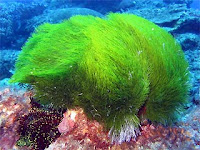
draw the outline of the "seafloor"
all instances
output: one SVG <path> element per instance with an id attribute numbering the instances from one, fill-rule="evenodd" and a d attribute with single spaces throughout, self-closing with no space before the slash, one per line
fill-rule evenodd
<path id="1" fill-rule="evenodd" d="M 0 3 L 0 71 L 0 150 L 28 150 L 37 149 L 60 150 L 94 150 L 98 149 L 125 150 L 187 150 L 194 150 L 200 149 L 200 13 L 199 9 L 194 9 L 190 7 L 192 0 L 163 0 L 158 1 L 150 0 L 127 0 L 105 1 L 85 0 L 87 1 L 65 0 L 47 0 L 42 1 L 30 0 L 29 2 L 21 0 L 2 0 Z M 19 53 L 21 48 L 27 39 L 37 26 L 45 22 L 56 23 L 77 14 L 86 15 L 90 14 L 95 16 L 102 17 L 109 12 L 132 13 L 145 18 L 160 26 L 172 34 L 176 38 L 183 48 L 186 58 L 189 63 L 191 90 L 190 88 L 188 100 L 189 102 L 181 118 L 171 126 L 164 126 L 161 124 L 154 124 L 145 119 L 141 124 L 140 130 L 141 134 L 134 140 L 120 144 L 113 144 L 108 137 L 108 133 L 104 130 L 102 125 L 97 122 L 88 119 L 81 108 L 75 109 L 76 117 L 72 119 L 71 109 L 63 114 L 56 112 L 50 108 L 44 108 L 37 104 L 33 103 L 30 98 L 35 94 L 27 87 L 20 85 L 11 85 L 7 83 L 13 73 L 15 61 Z M 19 141 L 21 130 L 35 134 L 25 136 L 36 140 L 34 144 L 30 144 L 28 140 Z M 66 122 L 66 129 L 60 123 L 63 119 L 63 115 Z"/>
<path id="2" fill-rule="evenodd" d="M 52 143 L 45 150 L 97 150 L 107 149 L 116 150 L 147 150 L 145 149 L 154 150 L 170 150 L 174 149 L 181 150 L 191 150 L 200 149 L 200 106 L 196 105 L 187 110 L 183 115 L 184 117 L 172 126 L 155 125 L 146 120 L 143 121 L 140 128 L 141 133 L 136 139 L 129 142 L 125 142 L 121 144 L 112 144 L 108 137 L 108 133 L 104 131 L 102 126 L 96 121 L 92 121 L 88 119 L 81 108 L 75 109 L 76 115 L 75 119 L 73 123 L 67 122 L 67 132 L 61 134 L 54 130 L 57 135 L 52 138 Z M 25 116 L 34 117 L 34 122 L 32 122 L 35 128 L 33 129 L 39 131 L 37 138 L 42 136 L 47 138 L 50 134 L 44 134 L 52 131 L 46 127 L 48 127 L 52 120 L 60 122 L 63 117 L 55 117 L 55 114 L 51 113 L 52 110 L 46 109 L 44 115 L 43 109 L 38 107 L 31 103 L 30 98 L 33 94 L 31 92 L 27 92 L 23 87 L 19 88 L 15 86 L 6 86 L 0 90 L 1 99 L 0 106 L 0 127 L 1 125 L 0 134 L 1 134 L 0 141 L 0 150 L 7 150 L 11 149 L 16 150 L 23 150 L 42 149 L 40 146 L 42 145 L 41 141 L 37 141 L 34 145 L 26 146 L 20 145 L 18 147 L 16 143 L 20 136 L 18 133 L 19 127 L 22 127 L 23 122 L 21 122 Z M 48 115 L 51 121 L 46 120 L 44 121 L 48 122 L 48 125 L 42 124 L 39 120 L 46 115 Z M 66 119 L 71 119 L 69 113 L 73 110 L 68 110 L 68 112 L 64 113 Z M 42 126 L 47 129 L 43 131 L 38 129 L 38 128 L 42 129 L 41 125 Z M 56 128 L 61 128 L 60 126 L 56 126 Z M 62 133 L 61 129 L 58 130 Z M 35 113 L 38 116 L 34 116 Z M 38 147 L 35 145 L 41 145 Z"/>

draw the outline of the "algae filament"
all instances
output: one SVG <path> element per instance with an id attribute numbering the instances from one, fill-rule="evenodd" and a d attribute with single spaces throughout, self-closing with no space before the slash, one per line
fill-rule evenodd
<path id="1" fill-rule="evenodd" d="M 16 73 L 11 77 L 11 82 L 27 83 L 33 86 L 35 90 L 37 99 L 43 104 L 48 104 L 52 103 L 54 107 L 64 107 L 71 108 L 79 106 L 83 108 L 88 117 L 95 119 L 103 123 L 108 130 L 113 141 L 118 142 L 128 141 L 133 137 L 137 137 L 140 121 L 138 114 L 141 107 L 146 107 L 146 118 L 152 121 L 167 124 L 172 123 L 176 118 L 183 105 L 187 102 L 188 80 L 188 63 L 185 61 L 184 54 L 180 46 L 171 35 L 156 25 L 140 17 L 129 14 L 116 14 L 111 13 L 105 19 L 91 16 L 75 16 L 59 24 L 44 24 L 38 27 L 22 49 L 22 51 L 16 63 Z"/>

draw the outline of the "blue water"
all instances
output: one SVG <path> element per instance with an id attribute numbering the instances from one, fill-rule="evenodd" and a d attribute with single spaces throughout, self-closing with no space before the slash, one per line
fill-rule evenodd
<path id="1" fill-rule="evenodd" d="M 192 8 L 200 10 L 200 0 L 193 0 L 193 4 L 192 2 L 191 7 Z"/>

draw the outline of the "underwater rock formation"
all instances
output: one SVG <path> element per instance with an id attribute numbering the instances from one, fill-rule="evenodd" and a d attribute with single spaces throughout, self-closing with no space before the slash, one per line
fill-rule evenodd
<path id="1" fill-rule="evenodd" d="M 78 15 L 90 15 L 99 17 L 103 17 L 103 15 L 98 12 L 95 11 L 90 9 L 84 8 L 61 8 L 63 9 L 49 10 L 42 14 L 34 17 L 31 19 L 27 21 L 27 27 L 25 28 L 29 29 L 29 33 L 30 32 L 34 31 L 35 28 L 44 23 L 59 23 L 64 21 L 62 20 L 66 20 L 73 16 Z"/>
<path id="2" fill-rule="evenodd" d="M 191 9 L 188 9 L 186 5 L 184 4 L 178 4 L 168 5 L 164 7 L 160 7 L 155 4 L 153 4 L 151 5 L 152 9 L 145 7 L 137 9 L 130 9 L 124 12 L 128 13 L 132 13 L 145 18 L 149 20 L 162 27 L 168 31 L 173 34 L 177 34 L 191 32 L 197 34 L 199 34 L 200 30 L 200 26 L 199 25 L 200 21 L 199 17 L 200 15 L 199 11 Z M 166 15 L 170 17 L 168 17 L 166 19 Z"/>
<path id="3" fill-rule="evenodd" d="M 118 4 L 123 0 L 83 0 L 85 1 L 81 0 L 66 0 L 65 3 L 65 4 L 72 5 L 72 7 L 88 8 L 99 12 L 103 14 L 106 14 L 111 11 L 114 12 L 117 8 Z"/>
<path id="4" fill-rule="evenodd" d="M 182 128 L 186 131 L 186 135 L 190 138 L 191 144 L 195 146 L 194 147 L 193 149 L 200 149 L 200 111 L 199 111 L 200 109 L 200 105 L 196 105 L 198 106 L 194 106 L 194 108 L 182 118 L 182 121 L 178 122 L 177 126 Z"/>
<path id="5" fill-rule="evenodd" d="M 197 145 L 195 145 L 195 140 L 198 144 L 198 138 L 197 134 L 199 127 L 195 129 L 194 125 L 190 130 L 186 129 L 191 127 L 192 121 L 188 115 L 188 118 L 183 125 L 176 126 L 170 127 L 166 127 L 159 125 L 152 124 L 145 120 L 141 123 L 140 130 L 140 135 L 134 140 L 120 144 L 112 144 L 111 140 L 107 136 L 108 133 L 104 130 L 103 131 L 103 126 L 96 121 L 93 121 L 87 118 L 85 114 L 81 108 L 77 108 L 73 110 L 68 111 L 76 113 L 75 124 L 73 129 L 69 132 L 63 134 L 54 142 L 47 148 L 44 150 L 58 150 L 56 149 L 62 150 L 71 149 L 69 150 L 86 149 L 92 150 L 99 149 L 122 150 L 131 150 L 135 149 L 140 150 L 149 149 L 154 150 L 158 149 L 162 150 L 175 149 L 197 149 L 200 147 Z M 196 108 L 195 117 L 195 121 L 198 125 L 199 116 L 196 114 L 199 113 Z M 187 128 L 184 128 L 183 127 L 187 124 Z M 66 119 L 71 117 L 69 115 Z M 195 130 L 197 131 L 193 132 L 194 128 Z M 195 139 L 193 138 L 196 134 Z"/>
<path id="6" fill-rule="evenodd" d="M 188 113 L 185 119 L 183 114 L 182 117 L 185 121 L 178 122 L 179 126 L 166 127 L 160 126 L 157 127 L 155 124 L 141 124 L 140 129 L 140 135 L 136 138 L 136 142 L 132 140 L 128 143 L 123 143 L 120 145 L 112 145 L 107 136 L 108 132 L 102 131 L 103 127 L 97 121 L 93 124 L 87 123 L 91 121 L 86 117 L 81 117 L 84 121 L 77 119 L 75 124 L 71 126 L 67 124 L 66 128 L 62 123 L 62 131 L 71 131 L 64 134 L 49 146 L 53 149 L 57 150 L 59 146 L 70 150 L 81 148 L 89 149 L 104 148 L 116 150 L 124 149 L 128 150 L 137 149 L 141 150 L 146 149 L 200 149 L 199 133 L 200 129 L 199 107 L 200 101 L 200 44 L 199 40 L 200 38 L 199 20 L 200 16 L 199 10 L 196 11 L 189 6 L 191 0 L 164 0 L 165 2 L 161 0 L 157 1 L 151 0 L 120 0 L 114 4 L 102 3 L 93 1 L 92 6 L 90 6 L 89 0 L 80 2 L 71 0 L 40 0 L 42 1 L 34 0 L 8 0 L 1 0 L 0 3 L 0 45 L 1 49 L 5 49 L 5 51 L 0 51 L 0 71 L 1 79 L 8 77 L 10 77 L 13 72 L 13 66 L 19 51 L 18 50 L 14 56 L 8 56 L 16 52 L 7 51 L 9 49 L 20 49 L 28 37 L 34 30 L 37 26 L 45 22 L 55 23 L 62 22 L 62 19 L 66 19 L 67 14 L 76 14 L 77 6 L 80 13 L 84 12 L 93 12 L 89 15 L 98 14 L 98 11 L 104 14 L 113 11 L 125 12 L 132 13 L 145 18 L 155 23 L 171 33 L 180 43 L 188 61 L 189 61 L 190 78 L 191 86 L 189 101 L 193 103 L 188 104 L 186 108 Z M 31 149 L 31 147 L 19 147 L 13 146 L 19 137 L 15 130 L 18 126 L 17 117 L 18 108 L 23 109 L 26 113 L 30 106 L 20 102 L 20 107 L 18 107 L 19 103 L 15 104 L 11 101 L 11 103 L 1 101 L 8 100 L 7 96 L 12 95 L 10 99 L 22 100 L 24 96 L 17 90 L 21 87 L 15 87 L 14 92 L 9 88 L 4 89 L 7 84 L 7 79 L 6 79 L 0 83 L 0 107 L 8 107 L 5 112 L 0 111 L 0 115 L 2 123 L 0 133 L 2 135 L 0 138 L 0 147 L 5 149 L 26 150 Z M 94 8 L 96 11 L 84 8 Z M 65 123 L 68 123 L 69 119 L 65 119 Z M 78 133 L 75 138 L 73 133 Z M 80 96 L 85 93 L 80 93 L 77 94 Z M 90 131 L 91 128 L 96 129 L 91 132 Z M 13 111 L 12 115 L 9 114 Z M 69 115 L 63 115 L 66 117 Z M 105 137 L 105 140 L 101 140 Z"/>
<path id="7" fill-rule="evenodd" d="M 162 1 L 168 4 L 187 4 L 188 8 L 189 7 L 193 0 L 164 0 Z"/>
<path id="8" fill-rule="evenodd" d="M 77 113 L 76 111 L 70 111 L 68 110 L 67 112 L 63 114 L 63 118 L 61 122 L 58 126 L 58 129 L 60 133 L 65 133 L 69 132 L 74 129 L 76 119 Z"/>
<path id="9" fill-rule="evenodd" d="M 82 107 L 87 115 L 91 118 L 104 123 L 106 129 L 110 130 L 109 134 L 114 142 L 122 143 L 136 137 L 139 133 L 138 129 L 140 122 L 138 115 L 138 111 L 144 104 L 146 111 L 145 117 L 154 122 L 159 122 L 165 124 L 171 124 L 177 117 L 178 113 L 186 102 L 188 86 L 188 65 L 184 58 L 184 55 L 179 44 L 175 41 L 171 35 L 154 24 L 144 19 L 134 15 L 124 14 L 111 14 L 105 19 L 89 16 L 75 16 L 62 23 L 53 25 L 49 24 L 45 24 L 39 27 L 23 48 L 22 52 L 17 60 L 16 71 L 10 82 L 16 82 L 27 83 L 33 85 L 36 92 L 36 97 L 44 104 L 52 103 L 54 107 L 62 107 L 73 108 L 76 106 Z"/>
<path id="10" fill-rule="evenodd" d="M 27 114 L 30 107 L 28 99 L 30 95 L 30 93 L 26 92 L 26 93 L 22 90 L 18 90 L 14 88 L 7 87 L 2 90 L 1 88 L 0 95 L 0 140 L 0 149 L 3 150 L 13 149 L 17 148 L 15 146 L 16 142 L 19 138 L 19 136 L 16 131 L 19 125 L 18 117 Z M 2 84 L 1 87 L 2 89 Z"/>
<path id="11" fill-rule="evenodd" d="M 56 141 L 51 144 L 46 150 L 53 150 L 60 149 L 58 150 L 66 149 L 70 148 L 70 150 L 85 149 L 92 149 L 96 148 L 97 149 L 108 149 L 108 147 L 112 146 L 111 142 L 108 137 L 107 134 L 104 129 L 103 126 L 96 121 L 88 119 L 82 108 L 75 108 L 77 109 L 69 110 L 64 114 L 65 116 L 62 121 L 59 125 L 58 128 L 60 128 L 62 123 L 62 127 L 64 128 L 64 126 L 63 121 L 70 120 L 71 120 L 71 116 L 68 115 L 74 112 L 76 116 L 73 120 L 74 124 L 72 128 L 66 132 L 64 134 L 63 131 L 60 137 L 56 139 Z M 65 126 L 69 126 L 69 124 L 65 122 Z"/>
<path id="12" fill-rule="evenodd" d="M 18 55 L 20 52 L 21 51 L 13 50 L 0 50 L 0 71 L 1 69 L 0 76 L 0 80 L 4 79 L 5 78 L 10 78 L 12 76 L 14 69 L 14 65 Z"/>
<path id="13" fill-rule="evenodd" d="M 30 34 L 30 33 L 26 31 L 27 20 L 31 18 L 35 15 L 37 15 L 43 13 L 45 6 L 37 3 L 29 3 L 23 4 L 25 3 L 9 2 L 7 1 L 6 3 L 0 2 L 0 31 L 1 47 L 0 49 L 20 49 Z"/>
<path id="14" fill-rule="evenodd" d="M 109 139 L 106 132 L 103 128 L 103 126 L 96 121 L 93 121 L 87 118 L 82 109 L 68 110 L 71 111 L 75 111 L 76 113 L 74 128 L 69 132 L 63 134 L 52 143 L 44 150 L 64 150 L 68 149 L 73 150 L 77 150 L 78 148 L 94 150 L 97 149 L 126 150 L 139 149 L 137 150 L 150 149 L 171 149 L 169 148 L 178 149 L 199 149 L 200 147 L 199 135 L 200 128 L 199 124 L 200 120 L 200 114 L 199 107 L 196 107 L 191 113 L 187 114 L 186 118 L 177 125 L 179 126 L 171 127 L 164 127 L 160 125 L 156 126 L 157 125 L 149 124 L 146 120 L 142 122 L 140 129 L 141 134 L 136 138 L 136 141 L 131 140 L 130 142 L 123 143 L 120 145 L 113 145 Z M 15 141 L 19 139 L 19 136 L 16 131 L 19 125 L 18 119 L 17 118 L 23 115 L 27 115 L 28 111 L 31 107 L 28 100 L 31 93 L 24 93 L 24 91 L 19 91 L 13 88 L 6 88 L 0 92 L 1 97 L 0 108 L 7 108 L 7 112 L 5 109 L 0 109 L 1 127 L 0 134 L 2 135 L 0 138 L 0 148 L 5 150 L 9 149 L 22 150 L 31 150 L 31 147 L 21 146 L 17 146 Z"/>

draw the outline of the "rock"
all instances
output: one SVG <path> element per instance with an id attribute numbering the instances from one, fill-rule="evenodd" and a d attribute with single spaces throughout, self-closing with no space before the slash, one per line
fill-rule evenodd
<path id="1" fill-rule="evenodd" d="M 170 3 L 175 4 L 187 4 L 188 8 L 190 5 L 193 1 L 194 0 L 164 0 L 162 1 L 168 4 L 172 4 Z"/>
<path id="2" fill-rule="evenodd" d="M 182 12 L 182 14 L 174 27 L 174 29 L 173 33 L 181 33 L 192 32 L 190 33 L 200 34 L 200 12 L 198 11 L 190 10 L 185 12 Z"/>
<path id="3" fill-rule="evenodd" d="M 28 99 L 29 99 L 29 96 L 25 94 L 25 91 L 7 88 L 4 88 L 6 89 L 0 91 L 0 96 L 1 94 L 2 99 L 0 102 L 0 145 L 0 149 L 2 150 L 15 149 L 15 145 L 17 140 L 19 139 L 20 135 L 16 132 L 19 125 L 19 121 L 18 120 L 19 116 L 24 116 L 22 115 L 27 114 L 30 107 Z"/>
<path id="4" fill-rule="evenodd" d="M 11 77 L 12 74 L 14 70 L 14 65 L 18 55 L 20 52 L 21 51 L 11 50 L 0 50 L 0 71 L 1 69 L 0 76 L 0 80 L 2 80 L 2 79 Z"/>
<path id="5" fill-rule="evenodd" d="M 58 129 L 60 133 L 66 133 L 72 131 L 74 127 L 76 119 L 76 115 L 77 115 L 76 111 L 68 111 L 63 114 L 63 118 L 59 125 L 58 124 Z"/>
<path id="6" fill-rule="evenodd" d="M 174 5 L 169 5 L 165 7 L 158 7 L 155 5 L 148 6 L 151 8 L 149 8 L 131 9 L 125 12 L 128 13 L 132 13 L 138 15 L 147 19 L 153 22 L 162 27 L 173 34 L 178 33 L 184 33 L 191 32 L 196 34 L 200 34 L 200 12 L 194 10 L 188 9 L 186 5 L 184 4 L 172 4 Z"/>
<path id="7" fill-rule="evenodd" d="M 136 4 L 136 2 L 132 0 L 122 0 L 119 5 L 118 8 L 121 9 L 126 9 L 132 7 L 134 7 Z"/>
<path id="8" fill-rule="evenodd" d="M 122 12 L 132 10 L 137 10 L 135 11 L 143 9 L 148 10 L 155 9 L 157 6 L 157 8 L 161 8 L 166 5 L 161 1 L 155 1 L 139 0 L 122 0 L 121 3 L 120 2 L 117 8 L 117 11 L 121 11 Z M 151 16 L 151 13 L 150 14 Z"/>
<path id="9" fill-rule="evenodd" d="M 105 14 L 109 12 L 114 12 L 116 11 L 118 4 L 123 0 L 66 0 L 65 2 L 69 4 L 71 8 L 72 7 L 79 7 L 91 9 L 99 12 L 103 14 Z"/>
<path id="10" fill-rule="evenodd" d="M 198 49 L 199 45 L 200 46 L 199 42 L 200 44 L 200 36 L 196 34 L 192 33 L 177 34 L 176 32 L 176 36 L 175 34 L 177 41 L 178 39 L 179 44 L 180 42 L 184 51 L 190 50 L 194 50 Z"/>
<path id="11" fill-rule="evenodd" d="M 145 18 L 159 25 L 160 26 L 164 27 L 168 27 L 173 28 L 174 23 L 178 20 L 184 11 L 187 10 L 186 5 L 181 5 L 175 4 L 177 5 L 169 5 L 165 7 L 158 7 L 154 5 L 150 5 L 148 9 L 148 7 L 142 7 L 138 9 L 131 9 L 125 12 L 128 13 L 132 13 Z M 173 15 L 170 14 L 174 13 L 173 14 Z M 167 16 L 169 17 L 166 17 Z"/>
<path id="12" fill-rule="evenodd" d="M 85 149 L 91 150 L 96 149 L 108 149 L 112 146 L 108 137 L 107 133 L 103 128 L 103 126 L 96 121 L 95 121 L 88 119 L 83 111 L 83 109 L 77 108 L 72 110 L 73 109 L 68 110 L 68 112 L 64 113 L 64 117 L 58 128 L 62 133 L 60 137 L 55 140 L 57 141 L 54 142 L 47 148 L 44 150 L 57 150 L 55 149 L 64 150 L 70 148 L 70 150 Z M 69 119 L 74 122 L 74 126 L 73 128 L 73 124 L 69 124 Z M 74 111 L 76 114 L 76 116 L 73 115 Z M 68 131 L 64 134 L 63 131 Z M 67 130 L 70 129 L 71 127 L 71 130 Z"/>
<path id="13" fill-rule="evenodd" d="M 23 45 L 25 41 L 29 36 L 30 33 L 29 32 L 28 34 L 26 30 L 24 30 L 26 26 L 26 21 L 31 18 L 35 15 L 41 14 L 44 10 L 45 6 L 41 5 L 42 4 L 30 3 L 14 3 L 16 2 L 8 3 L 10 2 L 5 3 L 1 2 L 3 3 L 0 3 L 0 33 L 1 45 L 1 49 L 20 49 L 22 45 Z"/>
<path id="14" fill-rule="evenodd" d="M 194 97 L 193 102 L 193 103 L 198 104 L 200 104 L 200 92 L 197 92 Z"/>
<path id="15" fill-rule="evenodd" d="M 186 131 L 186 135 L 191 138 L 191 139 L 190 143 L 194 143 L 194 145 L 193 149 L 200 149 L 200 145 L 199 145 L 195 142 L 199 141 L 200 137 L 200 123 L 199 125 L 200 117 L 200 105 L 196 105 L 198 106 L 195 106 L 191 109 L 185 114 L 183 114 L 183 118 L 179 123 L 178 121 L 178 126 L 182 128 Z"/>
<path id="16" fill-rule="evenodd" d="M 200 103 L 200 87 L 197 87 L 193 88 L 190 92 L 190 97 L 192 98 L 192 102 L 197 105 L 199 105 Z"/>
<path id="17" fill-rule="evenodd" d="M 103 15 L 93 10 L 85 8 L 65 8 L 63 9 L 49 10 L 43 14 L 38 16 L 33 17 L 33 18 L 28 21 L 28 26 L 26 27 L 29 32 L 33 31 L 35 28 L 36 27 L 44 23 L 58 23 L 68 19 L 73 16 L 78 15 L 91 15 L 99 17 L 103 17 Z"/>

